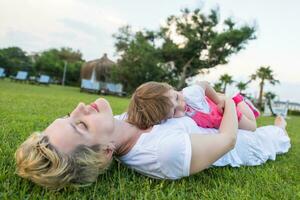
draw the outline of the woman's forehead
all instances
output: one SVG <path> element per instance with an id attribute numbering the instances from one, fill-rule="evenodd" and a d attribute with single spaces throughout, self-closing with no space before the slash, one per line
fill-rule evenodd
<path id="1" fill-rule="evenodd" d="M 66 153 L 70 152 L 71 151 L 81 142 L 83 142 L 83 138 L 78 134 L 76 132 L 68 120 L 69 119 L 57 119 L 45 129 L 44 134 L 48 136 L 50 143 L 56 147 L 57 148 Z"/>

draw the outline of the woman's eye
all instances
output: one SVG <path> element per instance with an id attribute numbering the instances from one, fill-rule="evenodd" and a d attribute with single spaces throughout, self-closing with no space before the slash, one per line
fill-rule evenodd
<path id="1" fill-rule="evenodd" d="M 179 97 L 178 93 L 176 96 L 176 101 L 178 101 Z"/>
<path id="2" fill-rule="evenodd" d="M 176 109 L 174 109 L 174 115 L 173 113 L 174 117 L 176 113 Z"/>
<path id="3" fill-rule="evenodd" d="M 80 127 L 81 128 L 88 129 L 87 125 L 83 122 L 81 121 L 80 121 L 76 123 L 78 127 L 79 125 Z"/>

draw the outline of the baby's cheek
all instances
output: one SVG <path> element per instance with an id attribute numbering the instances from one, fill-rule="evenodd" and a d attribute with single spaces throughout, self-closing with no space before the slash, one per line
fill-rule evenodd
<path id="1" fill-rule="evenodd" d="M 181 111 L 177 112 L 174 116 L 176 118 L 182 117 L 185 116 L 185 113 Z"/>

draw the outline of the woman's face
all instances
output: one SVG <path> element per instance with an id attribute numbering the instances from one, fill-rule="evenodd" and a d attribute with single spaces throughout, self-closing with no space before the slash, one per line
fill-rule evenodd
<path id="1" fill-rule="evenodd" d="M 86 145 L 90 146 L 98 144 L 109 144 L 112 138 L 112 134 L 114 130 L 114 120 L 111 108 L 108 102 L 104 98 L 99 98 L 94 102 L 89 105 L 85 105 L 84 103 L 79 103 L 77 107 L 71 112 L 70 116 L 63 117 L 57 119 L 45 129 L 44 133 L 49 137 L 50 143 L 64 153 L 68 153 L 75 149 L 79 145 Z"/>

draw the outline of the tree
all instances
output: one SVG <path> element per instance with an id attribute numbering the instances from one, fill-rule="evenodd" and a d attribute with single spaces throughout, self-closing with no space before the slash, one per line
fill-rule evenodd
<path id="1" fill-rule="evenodd" d="M 211 10 L 207 16 L 203 14 L 200 9 L 195 9 L 193 12 L 185 8 L 180 16 L 170 16 L 167 20 L 166 26 L 161 28 L 160 32 L 158 34 L 163 41 L 161 49 L 165 62 L 172 61 L 175 63 L 175 74 L 179 77 L 177 88 L 182 88 L 185 84 L 185 79 L 198 74 L 200 70 L 215 67 L 216 65 L 228 63 L 228 57 L 244 48 L 245 44 L 250 40 L 255 39 L 254 33 L 256 28 L 246 25 L 237 28 L 234 21 L 228 17 L 223 23 L 223 30 L 218 32 L 216 27 L 220 25 L 218 10 Z M 174 42 L 176 38 L 180 38 L 182 41 L 180 44 Z"/>
<path id="2" fill-rule="evenodd" d="M 161 56 L 155 47 L 150 34 L 152 32 L 143 32 L 141 31 L 133 34 L 129 26 L 119 28 L 119 33 L 114 35 L 117 41 L 115 44 L 118 54 L 121 55 L 121 59 L 118 62 L 117 66 L 114 67 L 112 71 L 112 79 L 117 82 L 121 82 L 124 86 L 124 89 L 128 92 L 132 92 L 136 87 L 145 82 L 150 81 L 165 81 L 166 72 L 163 66 L 160 65 L 161 61 Z"/>
<path id="3" fill-rule="evenodd" d="M 265 98 L 267 102 L 267 104 L 273 116 L 277 116 L 276 115 L 273 110 L 272 106 L 271 101 L 274 100 L 277 95 L 274 93 L 270 92 L 266 92 L 264 95 Z"/>
<path id="4" fill-rule="evenodd" d="M 60 59 L 62 59 L 64 62 L 64 69 L 63 73 L 62 84 L 65 85 L 66 79 L 65 81 L 67 70 L 68 68 L 68 77 L 67 77 L 69 82 L 77 83 L 80 75 L 80 68 L 82 64 L 82 56 L 81 52 L 77 51 L 75 52 L 70 48 L 61 48 L 58 55 Z M 68 65 L 69 63 L 69 67 Z"/>
<path id="5" fill-rule="evenodd" d="M 218 82 L 213 85 L 215 86 L 213 86 L 216 92 L 222 92 L 222 83 L 220 82 Z"/>
<path id="6" fill-rule="evenodd" d="M 30 57 L 27 56 L 25 51 L 18 47 L 10 47 L 8 48 L 0 49 L 0 66 L 4 68 L 7 75 L 11 75 L 16 74 L 16 72 L 20 70 L 24 70 L 34 74 L 33 63 L 30 58 Z"/>
<path id="7" fill-rule="evenodd" d="M 237 87 L 240 93 L 243 93 L 244 89 L 245 91 L 247 87 L 247 83 L 245 83 L 241 81 L 236 83 L 236 87 Z"/>
<path id="8" fill-rule="evenodd" d="M 62 80 L 61 79 L 63 75 L 63 71 L 65 64 L 65 62 L 68 62 L 68 68 L 67 75 L 66 84 L 71 84 L 75 85 L 79 83 L 80 75 L 80 69 L 83 62 L 82 56 L 81 52 L 72 50 L 71 48 L 65 48 L 57 49 L 53 48 L 42 52 L 37 56 L 35 64 L 36 71 L 40 73 L 44 73 L 49 75 L 53 78 L 58 80 Z"/>
<path id="9" fill-rule="evenodd" d="M 121 57 L 119 61 L 120 66 L 119 70 L 124 72 L 118 74 L 125 77 L 119 77 L 123 83 L 128 85 L 128 88 L 135 87 L 136 83 L 145 82 L 151 76 L 153 80 L 166 80 L 174 86 L 176 85 L 178 89 L 184 87 L 186 79 L 196 75 L 204 69 L 212 68 L 220 64 L 226 64 L 230 55 L 238 52 L 243 49 L 248 41 L 254 39 L 255 28 L 248 25 L 236 26 L 232 19 L 228 18 L 223 23 L 223 30 L 219 32 L 217 28 L 220 24 L 218 10 L 211 10 L 208 15 L 203 14 L 199 8 L 192 11 L 185 8 L 180 16 L 170 16 L 166 21 L 166 25 L 162 27 L 157 31 L 144 30 L 133 34 L 129 26 L 122 27 L 117 34 L 113 34 L 116 41 L 115 46 L 117 50 L 117 54 Z M 145 74 L 136 76 L 132 72 L 140 73 L 137 71 L 141 71 Z M 179 38 L 181 42 L 175 40 Z M 141 68 L 141 70 L 136 69 Z"/>
<path id="10" fill-rule="evenodd" d="M 262 66 L 258 69 L 257 69 L 256 73 L 252 75 L 252 76 L 254 80 L 259 79 L 259 85 L 260 89 L 259 96 L 258 105 L 261 110 L 262 108 L 262 102 L 263 92 L 266 80 L 267 81 L 272 85 L 276 85 L 274 84 L 279 83 L 279 80 L 276 80 L 274 77 L 274 75 L 272 69 L 271 70 L 270 66 Z"/>
<path id="11" fill-rule="evenodd" d="M 231 85 L 234 81 L 233 82 L 232 76 L 231 76 L 227 74 L 223 74 L 225 75 L 221 75 L 219 79 L 219 80 L 221 84 L 223 89 L 222 92 L 225 93 L 226 91 L 226 89 L 227 85 Z"/>
<path id="12" fill-rule="evenodd" d="M 239 92 L 243 94 L 243 91 L 247 89 L 248 85 L 249 84 L 257 77 L 253 75 L 250 75 L 250 79 L 246 82 L 242 82 L 242 81 L 236 83 L 236 87 L 238 88 Z"/>

